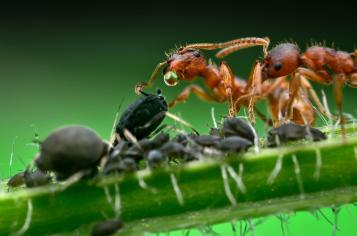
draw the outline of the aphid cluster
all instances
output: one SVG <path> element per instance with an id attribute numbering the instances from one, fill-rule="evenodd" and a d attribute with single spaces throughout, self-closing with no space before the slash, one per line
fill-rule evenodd
<path id="1" fill-rule="evenodd" d="M 265 146 L 274 147 L 298 140 L 319 141 L 326 139 L 325 134 L 312 126 L 315 121 L 316 112 L 313 108 L 310 99 L 314 101 L 321 113 L 330 116 L 320 101 L 307 79 L 322 83 L 336 83 L 335 95 L 339 109 L 341 122 L 343 125 L 341 87 L 344 83 L 357 88 L 357 70 L 356 53 L 350 54 L 323 47 L 311 47 L 303 54 L 295 44 L 280 44 L 268 52 L 269 38 L 244 38 L 223 43 L 209 44 L 193 44 L 180 48 L 169 55 L 167 60 L 158 64 L 148 83 L 141 82 L 136 87 L 136 93 L 143 95 L 125 109 L 115 127 L 114 139 L 109 142 L 103 140 L 95 131 L 83 126 L 68 126 L 55 130 L 43 142 L 39 141 L 40 151 L 34 161 L 34 167 L 29 167 L 24 171 L 13 176 L 8 183 L 9 187 L 18 187 L 24 185 L 28 187 L 36 187 L 52 183 L 53 175 L 57 181 L 63 181 L 78 173 L 80 178 L 100 178 L 107 175 L 125 174 L 148 168 L 153 170 L 192 161 L 201 161 L 207 158 L 224 158 L 232 153 L 243 154 L 253 147 Z M 168 109 L 179 103 L 187 100 L 191 92 L 206 101 L 228 102 L 229 114 L 218 127 L 211 128 L 208 135 L 200 135 L 186 122 L 169 113 Z M 263 46 L 264 52 L 264 60 L 255 63 L 248 80 L 235 77 L 228 64 L 223 61 L 219 66 L 207 62 L 200 49 L 206 50 L 221 49 L 216 57 L 223 57 L 237 50 L 258 45 Z M 204 77 L 204 82 L 211 92 L 207 92 L 195 84 L 188 85 L 171 103 L 167 103 L 160 90 L 155 94 L 143 93 L 143 87 L 151 85 L 157 77 L 162 67 L 166 85 L 175 86 L 180 80 L 190 81 L 199 76 Z M 92 235 L 111 235 L 123 226 L 119 218 L 98 223 L 93 227 Z M 169 126 L 161 125 L 167 115 L 192 129 L 192 134 L 181 130 L 173 134 L 163 130 Z M 275 126 L 267 132 L 265 141 L 259 139 L 254 129 L 255 113 L 268 124 Z M 270 114 L 265 114 L 258 110 L 254 103 L 263 99 L 268 101 Z M 248 107 L 250 123 L 235 116 L 242 106 Z M 292 77 L 290 81 L 286 80 L 288 76 Z M 330 75 L 331 70 L 337 75 Z"/>

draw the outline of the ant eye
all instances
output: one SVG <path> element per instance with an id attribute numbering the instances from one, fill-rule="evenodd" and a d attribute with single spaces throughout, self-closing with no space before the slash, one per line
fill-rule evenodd
<path id="1" fill-rule="evenodd" d="M 274 64 L 274 68 L 277 72 L 278 71 L 282 68 L 282 64 L 281 63 L 278 63 Z"/>
<path id="2" fill-rule="evenodd" d="M 200 57 L 201 55 L 199 51 L 194 51 L 193 54 L 195 57 Z"/>

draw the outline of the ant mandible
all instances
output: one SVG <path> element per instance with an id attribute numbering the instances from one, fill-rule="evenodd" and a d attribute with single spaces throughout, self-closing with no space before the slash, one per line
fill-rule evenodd
<path id="1" fill-rule="evenodd" d="M 204 57 L 198 49 L 201 48 L 210 50 L 217 48 L 221 48 L 227 45 L 231 45 L 237 42 L 245 42 L 243 47 L 248 47 L 267 44 L 266 39 L 256 38 L 244 38 L 223 43 L 211 44 L 192 44 L 179 49 L 170 55 L 166 61 L 158 64 L 148 82 L 142 82 L 136 85 L 136 92 L 140 91 L 146 86 L 150 86 L 157 77 L 161 68 L 165 66 L 163 71 L 165 83 L 169 86 L 176 86 L 180 80 L 191 81 L 195 79 L 199 76 L 203 77 L 205 83 L 212 93 L 210 94 L 200 87 L 193 84 L 185 88 L 168 106 L 173 107 L 176 103 L 186 101 L 191 93 L 195 93 L 199 98 L 205 101 L 209 101 L 224 102 L 228 100 L 229 104 L 229 115 L 233 117 L 242 105 L 248 107 L 250 122 L 255 123 L 254 110 L 264 121 L 268 121 L 264 114 L 260 112 L 253 106 L 249 106 L 250 101 L 254 96 L 251 96 L 252 78 L 257 78 L 260 71 L 257 64 L 251 74 L 250 79 L 246 81 L 234 76 L 228 64 L 223 62 L 219 67 L 213 64 L 208 64 Z M 257 100 L 267 97 L 269 102 L 274 124 L 280 123 L 280 112 L 286 110 L 288 94 L 288 87 L 286 81 L 281 80 L 278 85 L 265 82 L 260 86 L 264 95 L 254 97 Z M 315 113 L 308 99 L 301 95 L 292 105 L 294 113 L 293 121 L 297 123 L 305 123 L 312 124 L 315 119 Z M 233 100 L 238 101 L 233 104 Z M 307 86 L 303 88 L 309 89 Z"/>
<path id="2" fill-rule="evenodd" d="M 343 92 L 342 88 L 344 84 L 357 89 L 357 51 L 350 53 L 343 51 L 337 51 L 331 48 L 320 46 L 315 46 L 309 47 L 303 54 L 297 45 L 290 43 L 283 43 L 276 46 L 264 55 L 264 59 L 261 66 L 261 77 L 262 81 L 269 79 L 275 79 L 284 76 L 291 76 L 289 92 L 290 96 L 287 113 L 288 118 L 292 118 L 292 105 L 297 96 L 299 87 L 303 84 L 308 84 L 306 78 L 310 80 L 321 84 L 328 85 L 334 83 L 334 92 L 336 104 L 338 109 L 340 122 L 343 135 L 345 138 L 344 119 L 342 109 Z M 216 55 L 219 59 L 227 55 L 245 47 L 238 42 L 234 45 L 229 46 L 219 51 Z M 266 49 L 269 43 L 263 46 Z M 320 110 L 324 108 L 319 106 Z"/>

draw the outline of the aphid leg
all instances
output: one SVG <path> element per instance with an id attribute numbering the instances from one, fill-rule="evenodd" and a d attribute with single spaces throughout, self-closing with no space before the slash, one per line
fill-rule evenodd
<path id="1" fill-rule="evenodd" d="M 119 185 L 117 184 L 114 185 L 115 189 L 115 195 L 114 202 L 115 218 L 118 219 L 119 219 L 121 215 L 121 198 L 120 196 Z"/>
<path id="2" fill-rule="evenodd" d="M 226 62 L 222 62 L 220 68 L 220 74 L 222 75 L 225 87 L 229 105 L 229 115 L 230 117 L 234 117 L 236 113 L 235 110 L 235 106 L 233 102 L 232 89 L 234 76 L 232 71 L 228 64 Z"/>
<path id="3" fill-rule="evenodd" d="M 332 207 L 332 210 L 334 214 L 334 222 L 332 231 L 332 235 L 335 236 L 337 232 L 338 228 L 338 215 L 340 211 L 340 208 Z"/>
<path id="4" fill-rule="evenodd" d="M 314 177 L 316 180 L 319 180 L 321 170 L 322 166 L 322 159 L 320 149 L 316 148 L 315 150 L 316 156 L 316 164 L 315 168 Z"/>
<path id="5" fill-rule="evenodd" d="M 296 177 L 296 178 L 298 185 L 301 199 L 302 198 L 304 198 L 304 188 L 303 183 L 301 177 L 301 172 L 298 160 L 295 154 L 293 154 L 292 157 L 293 162 L 294 166 L 294 170 Z"/>
<path id="6" fill-rule="evenodd" d="M 164 62 L 160 62 L 156 67 L 153 72 L 149 80 L 150 81 L 144 82 L 139 82 L 135 87 L 135 93 L 139 96 L 145 87 L 150 87 L 157 78 L 161 68 L 168 64 L 167 63 L 165 60 Z"/>
<path id="7" fill-rule="evenodd" d="M 282 168 L 283 162 L 283 155 L 284 154 L 280 153 L 277 159 L 275 166 L 273 170 L 269 176 L 267 180 L 267 183 L 271 185 L 272 184 L 273 184 L 278 175 Z"/>
<path id="8" fill-rule="evenodd" d="M 253 236 L 257 235 L 255 233 L 255 226 L 253 221 L 250 217 L 248 220 L 248 222 L 251 233 L 252 236 Z"/>
<path id="9" fill-rule="evenodd" d="M 342 108 L 343 92 L 342 88 L 344 84 L 345 80 L 345 76 L 344 74 L 340 74 L 336 76 L 335 80 L 335 84 L 334 91 L 336 103 L 338 109 L 340 122 L 342 137 L 344 141 L 346 138 L 346 134 L 344 125 L 345 123 L 344 114 L 343 116 Z"/>
<path id="10" fill-rule="evenodd" d="M 202 100 L 205 101 L 211 102 L 213 101 L 217 101 L 217 99 L 213 96 L 209 94 L 200 87 L 196 85 L 192 84 L 192 85 L 187 86 L 176 98 L 169 103 L 168 107 L 171 108 L 180 102 L 185 102 L 189 97 L 191 93 L 193 93 Z"/>
<path id="11" fill-rule="evenodd" d="M 178 201 L 179 205 L 184 206 L 184 200 L 182 192 L 177 182 L 176 175 L 175 177 L 174 173 L 171 173 L 170 176 L 171 182 Z"/>
<path id="12" fill-rule="evenodd" d="M 268 37 L 264 38 L 248 37 L 250 38 L 243 38 L 221 43 L 222 48 L 225 48 L 221 50 L 216 54 L 217 59 L 218 58 L 222 58 L 232 53 L 242 49 L 258 46 L 263 46 L 263 48 L 264 58 L 267 54 L 267 49 L 269 45 L 270 41 Z"/>
<path id="13" fill-rule="evenodd" d="M 12 234 L 14 236 L 18 236 L 22 235 L 27 231 L 30 226 L 32 218 L 33 208 L 32 202 L 31 200 L 27 200 L 27 212 L 24 224 L 23 225 L 18 231 Z"/>
<path id="14" fill-rule="evenodd" d="M 236 206 L 237 204 L 237 202 L 230 188 L 227 172 L 227 168 L 225 164 L 224 163 L 221 167 L 221 173 L 223 181 L 224 188 L 226 195 L 232 206 Z"/>

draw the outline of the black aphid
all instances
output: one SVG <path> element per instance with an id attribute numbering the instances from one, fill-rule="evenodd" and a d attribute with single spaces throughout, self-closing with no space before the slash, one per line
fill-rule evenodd
<path id="1" fill-rule="evenodd" d="M 150 168 L 154 168 L 159 167 L 163 165 L 164 165 L 167 160 L 167 158 L 161 151 L 157 150 L 153 150 L 148 153 L 147 158 L 148 165 Z"/>
<path id="2" fill-rule="evenodd" d="M 106 221 L 100 222 L 94 225 L 92 229 L 91 236 L 108 236 L 112 235 L 116 232 L 123 227 L 123 223 L 119 220 L 108 220 Z"/>
<path id="3" fill-rule="evenodd" d="M 130 158 L 124 158 L 124 159 L 117 161 L 108 162 L 103 171 L 104 174 L 119 173 L 130 173 L 136 171 L 138 168 L 137 163 L 134 159 Z"/>
<path id="4" fill-rule="evenodd" d="M 224 137 L 237 136 L 244 138 L 254 143 L 255 136 L 253 131 L 251 127 L 244 121 L 238 118 L 231 117 L 233 118 L 226 118 L 223 123 L 222 132 L 222 133 Z"/>
<path id="5" fill-rule="evenodd" d="M 305 139 L 315 141 L 319 141 L 327 139 L 326 135 L 319 130 L 308 126 L 300 125 L 292 123 L 288 123 L 272 129 L 268 132 L 266 140 L 266 146 L 271 147 L 279 146 L 279 144 L 282 144 L 291 141 L 295 141 Z"/>
<path id="6" fill-rule="evenodd" d="M 49 184 L 51 180 L 51 177 L 47 175 L 43 172 L 39 170 L 32 172 L 28 170 L 27 169 L 24 173 L 24 176 L 26 187 L 30 187 L 28 188 L 43 186 Z"/>
<path id="7" fill-rule="evenodd" d="M 139 140 L 149 136 L 161 123 L 164 120 L 166 111 L 168 110 L 166 102 L 159 89 L 156 94 L 149 94 L 141 92 L 144 96 L 140 98 L 126 109 L 120 118 L 119 122 L 116 126 L 116 131 L 122 139 L 126 139 L 124 134 L 124 130 L 126 129 Z"/>
<path id="8" fill-rule="evenodd" d="M 10 178 L 7 184 L 10 187 L 19 187 L 23 185 L 26 185 L 26 187 L 36 187 L 46 185 L 50 183 L 51 179 L 51 177 L 47 175 L 43 172 L 39 170 L 37 170 L 33 172 L 27 169 L 28 170 L 26 170 L 15 175 Z"/>
<path id="9" fill-rule="evenodd" d="M 15 175 L 11 177 L 7 183 L 8 186 L 11 187 L 17 187 L 21 186 L 25 184 L 25 171 L 21 172 L 20 172 Z"/>
<path id="10" fill-rule="evenodd" d="M 218 144 L 221 139 L 222 138 L 218 136 L 206 135 L 201 135 L 199 136 L 191 136 L 192 140 L 199 145 L 206 147 L 217 147 Z"/>
<path id="11" fill-rule="evenodd" d="M 253 143 L 246 139 L 238 136 L 231 136 L 233 137 L 228 137 L 221 140 L 218 145 L 218 149 L 224 152 L 242 152 L 247 151 L 249 147 L 253 146 Z"/>
<path id="12" fill-rule="evenodd" d="M 54 171 L 58 180 L 63 180 L 69 177 L 76 172 L 92 170 L 95 172 L 102 157 L 107 153 L 108 145 L 91 129 L 80 126 L 67 126 L 56 130 L 49 135 L 42 143 L 40 148 L 40 152 L 35 161 L 35 163 L 40 170 L 45 171 Z"/>

